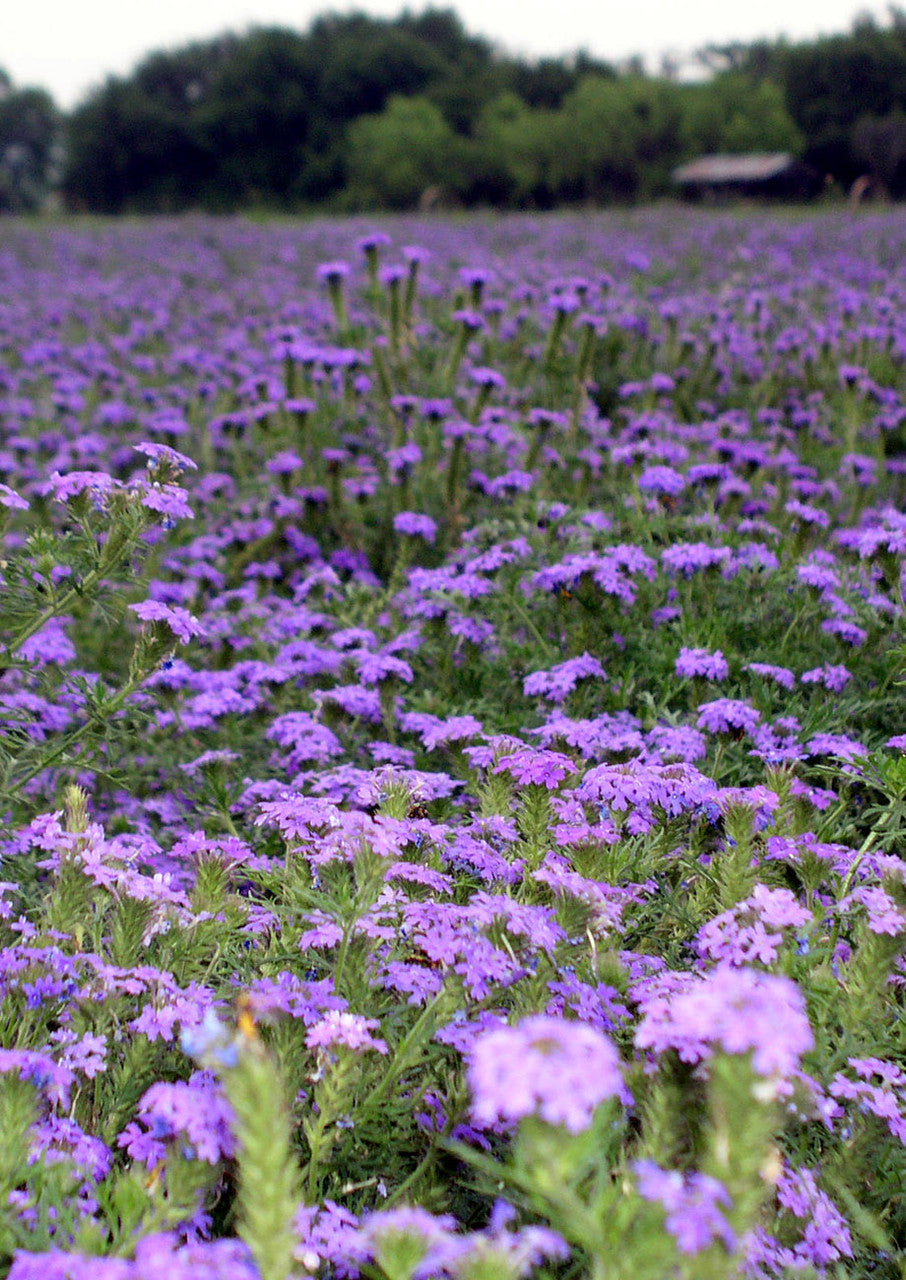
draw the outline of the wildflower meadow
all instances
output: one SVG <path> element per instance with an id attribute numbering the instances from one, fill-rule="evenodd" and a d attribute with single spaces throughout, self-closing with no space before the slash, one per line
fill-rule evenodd
<path id="1" fill-rule="evenodd" d="M 906 648 L 903 635 L 906 474 L 906 216 L 901 212 L 737 213 L 664 208 L 623 214 L 272 222 L 199 218 L 0 227 L 0 1030 L 0 1274 L 15 1280 L 693 1280 L 906 1277 Z"/>

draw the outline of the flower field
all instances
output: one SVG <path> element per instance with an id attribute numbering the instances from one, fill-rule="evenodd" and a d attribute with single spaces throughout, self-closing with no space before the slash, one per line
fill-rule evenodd
<path id="1" fill-rule="evenodd" d="M 906 1276 L 906 646 L 902 630 L 906 502 L 906 217 L 899 211 L 772 216 L 660 209 L 636 214 L 288 223 L 196 219 L 0 227 L 0 803 L 0 1273 L 14 1280 L 434 1280 L 631 1280 Z"/>

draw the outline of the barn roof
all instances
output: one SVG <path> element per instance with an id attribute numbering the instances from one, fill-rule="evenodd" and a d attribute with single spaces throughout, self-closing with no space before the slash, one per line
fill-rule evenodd
<path id="1" fill-rule="evenodd" d="M 764 181 L 783 173 L 796 163 L 791 153 L 781 152 L 776 153 L 718 154 L 701 157 L 674 170 L 672 179 L 679 185 L 697 183 L 713 185 L 723 183 L 732 183 Z"/>

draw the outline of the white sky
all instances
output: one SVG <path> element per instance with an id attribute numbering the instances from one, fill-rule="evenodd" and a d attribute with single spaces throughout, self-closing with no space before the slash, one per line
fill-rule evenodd
<path id="1" fill-rule="evenodd" d="M 0 62 L 18 86 L 41 85 L 66 109 L 109 74 L 126 74 L 145 53 L 232 30 L 241 32 L 251 25 L 282 25 L 304 30 L 314 16 L 327 11 L 365 11 L 377 16 L 395 16 L 406 6 L 402 0 L 77 0 L 0 0 Z M 793 39 L 846 30 L 859 12 L 871 12 L 884 23 L 889 5 L 872 0 L 765 0 L 743 6 L 710 0 L 450 0 L 436 0 L 433 6 L 410 0 L 409 9 L 456 7 L 469 33 L 484 35 L 520 56 L 560 55 L 584 49 L 607 60 L 618 60 L 638 52 L 655 61 L 662 53 L 688 54 L 707 43 L 786 35 Z"/>

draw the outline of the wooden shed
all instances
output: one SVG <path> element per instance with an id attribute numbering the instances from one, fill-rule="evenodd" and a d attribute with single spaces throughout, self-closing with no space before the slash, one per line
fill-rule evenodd
<path id="1" fill-rule="evenodd" d="M 674 170 L 672 175 L 673 181 L 683 195 L 691 199 L 772 198 L 809 199 L 817 195 L 823 187 L 822 177 L 817 171 L 797 159 L 790 153 L 718 154 L 701 157 Z"/>

